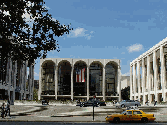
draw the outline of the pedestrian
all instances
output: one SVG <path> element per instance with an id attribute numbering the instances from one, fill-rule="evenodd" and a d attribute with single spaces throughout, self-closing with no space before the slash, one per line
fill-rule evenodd
<path id="1" fill-rule="evenodd" d="M 5 112 L 5 103 L 2 103 L 1 110 L 1 117 L 4 118 Z"/>
<path id="2" fill-rule="evenodd" d="M 155 101 L 154 106 L 156 105 L 157 101 Z"/>
<path id="3" fill-rule="evenodd" d="M 149 100 L 146 102 L 147 106 L 149 106 Z"/>
<path id="4" fill-rule="evenodd" d="M 8 97 L 6 108 L 6 110 L 5 115 L 6 117 L 8 112 L 8 116 L 12 117 L 10 115 L 10 101 Z"/>

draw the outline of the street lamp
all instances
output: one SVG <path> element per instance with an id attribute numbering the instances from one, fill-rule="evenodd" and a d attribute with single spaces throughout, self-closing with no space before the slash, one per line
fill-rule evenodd
<path id="1" fill-rule="evenodd" d="M 93 122 L 94 120 L 94 101 L 96 97 L 94 94 L 93 99 Z"/>

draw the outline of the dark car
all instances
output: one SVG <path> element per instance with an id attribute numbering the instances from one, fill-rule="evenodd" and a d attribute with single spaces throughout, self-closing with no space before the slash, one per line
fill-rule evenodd
<path id="1" fill-rule="evenodd" d="M 89 106 L 93 106 L 93 99 L 83 102 L 79 102 L 76 106 L 85 107 Z M 94 100 L 94 106 L 98 107 L 101 106 L 106 106 L 106 103 L 102 101 L 96 100 Z"/>
<path id="2" fill-rule="evenodd" d="M 48 105 L 49 104 L 49 100 L 47 99 L 43 100 L 42 101 L 42 105 L 47 104 Z"/>

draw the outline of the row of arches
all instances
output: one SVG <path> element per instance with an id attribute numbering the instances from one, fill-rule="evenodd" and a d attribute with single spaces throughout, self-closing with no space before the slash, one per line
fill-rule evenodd
<path id="1" fill-rule="evenodd" d="M 117 74 L 118 65 L 114 62 L 112 61 L 107 63 L 104 68 L 103 63 L 96 61 L 92 62 L 87 68 L 87 64 L 83 61 L 78 61 L 72 66 L 69 61 L 65 60 L 61 61 L 56 67 L 54 62 L 50 60 L 47 60 L 42 63 L 41 68 L 41 95 L 55 95 L 55 75 L 57 75 L 58 84 L 57 87 L 57 95 L 71 95 L 71 79 L 73 76 L 73 95 L 76 96 L 87 96 L 87 81 L 89 84 L 89 95 L 92 96 L 94 95 L 99 96 L 103 96 L 103 83 L 105 80 L 105 95 L 108 96 L 115 95 L 117 94 L 118 78 L 118 72 Z M 58 71 L 56 73 L 55 69 L 56 70 Z M 103 74 L 104 75 L 106 76 L 104 78 Z"/>

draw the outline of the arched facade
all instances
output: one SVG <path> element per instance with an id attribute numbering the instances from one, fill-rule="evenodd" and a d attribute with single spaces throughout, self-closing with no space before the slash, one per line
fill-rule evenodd
<path id="1" fill-rule="evenodd" d="M 42 95 L 55 95 L 55 89 L 54 85 L 55 87 L 54 77 L 55 73 L 54 71 L 55 63 L 52 61 L 48 60 L 44 62 L 43 61 L 42 67 L 42 71 L 41 73 L 42 77 L 41 81 L 42 79 L 42 85 L 41 87 L 42 91 Z"/>
<path id="2" fill-rule="evenodd" d="M 120 80 L 121 76 L 120 61 L 119 59 L 81 59 L 59 58 L 47 58 L 45 59 L 41 59 L 40 62 L 40 69 L 39 84 L 38 99 L 44 98 L 57 99 L 55 100 L 64 99 L 72 99 L 70 100 L 78 99 L 82 99 L 89 100 L 87 99 L 92 98 L 95 94 L 97 99 L 106 100 L 116 99 L 120 101 L 121 99 L 121 87 Z M 48 72 L 44 72 L 44 69 L 47 69 Z"/>

